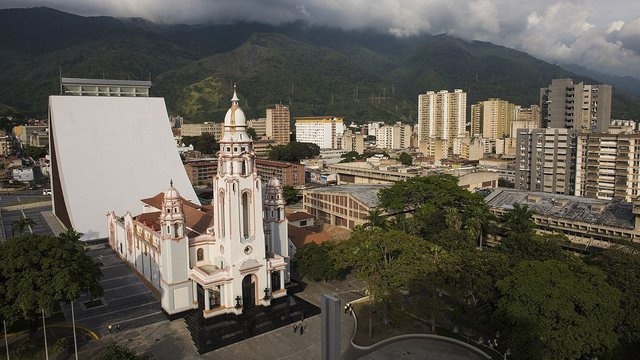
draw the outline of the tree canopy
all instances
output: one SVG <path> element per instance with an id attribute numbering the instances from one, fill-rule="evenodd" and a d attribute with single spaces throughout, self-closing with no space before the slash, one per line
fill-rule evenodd
<path id="1" fill-rule="evenodd" d="M 413 159 L 411 155 L 406 153 L 407 152 L 402 152 L 399 156 L 399 161 L 400 161 L 402 165 L 409 166 L 411 166 L 413 163 Z"/>
<path id="2" fill-rule="evenodd" d="M 280 145 L 273 148 L 269 151 L 268 156 L 270 160 L 282 161 L 295 163 L 299 163 L 303 159 L 314 158 L 320 154 L 320 149 L 318 145 L 310 143 L 302 143 L 293 141 L 285 145 Z"/>
<path id="3" fill-rule="evenodd" d="M 37 314 L 42 309 L 49 314 L 54 310 L 59 302 L 76 299 L 84 290 L 89 290 L 92 296 L 102 296 L 102 288 L 99 283 L 101 276 L 100 264 L 95 262 L 86 254 L 83 244 L 77 240 L 73 240 L 71 232 L 60 236 L 30 235 L 8 239 L 0 245 L 0 315 L 11 323 L 25 315 L 32 319 L 37 319 Z"/>
<path id="4" fill-rule="evenodd" d="M 283 195 L 287 205 L 295 204 L 299 201 L 298 197 L 298 193 L 299 193 L 293 186 L 287 185 L 288 186 L 283 186 Z"/>
<path id="5" fill-rule="evenodd" d="M 182 142 L 187 146 L 192 144 L 195 150 L 205 154 L 215 155 L 219 149 L 219 145 L 216 140 L 214 135 L 209 133 L 205 133 L 200 136 L 188 136 L 182 137 Z"/>
<path id="6" fill-rule="evenodd" d="M 515 357 L 519 359 L 535 358 L 572 359 L 597 356 L 617 345 L 617 337 L 615 326 L 620 314 L 618 306 L 620 302 L 620 292 L 608 284 L 603 273 L 597 270 L 583 265 L 572 267 L 558 259 L 544 261 L 525 261 L 518 264 L 511 274 L 497 283 L 498 288 L 502 296 L 498 303 L 498 316 L 509 329 L 508 336 L 509 341 L 517 351 Z"/>
<path id="7" fill-rule="evenodd" d="M 296 251 L 293 260 L 293 265 L 295 269 L 300 276 L 306 277 L 314 281 L 326 281 L 336 279 L 344 276 L 345 270 L 337 266 L 333 251 L 336 246 L 334 242 L 325 242 L 320 244 L 312 243 L 306 244 Z"/>

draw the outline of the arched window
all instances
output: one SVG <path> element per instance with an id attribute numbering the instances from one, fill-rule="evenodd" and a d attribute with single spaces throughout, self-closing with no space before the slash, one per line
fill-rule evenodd
<path id="1" fill-rule="evenodd" d="M 181 236 L 180 231 L 180 224 L 176 223 L 177 224 L 174 224 L 175 233 L 174 236 L 176 237 Z"/>
<path id="2" fill-rule="evenodd" d="M 249 236 L 249 196 L 248 192 L 244 192 L 242 195 L 242 234 L 243 234 L 245 238 Z"/>
<path id="3" fill-rule="evenodd" d="M 197 261 L 203 261 L 204 259 L 204 250 L 202 248 L 198 248 L 197 251 Z"/>
<path id="4" fill-rule="evenodd" d="M 222 236 L 225 236 L 225 214 L 226 210 L 224 204 L 225 206 L 225 196 L 224 192 L 220 192 L 219 201 L 219 211 L 221 220 L 220 227 L 220 232 Z"/>
<path id="5" fill-rule="evenodd" d="M 243 160 L 242 163 L 242 175 L 245 176 L 247 175 L 247 164 L 246 160 Z"/>

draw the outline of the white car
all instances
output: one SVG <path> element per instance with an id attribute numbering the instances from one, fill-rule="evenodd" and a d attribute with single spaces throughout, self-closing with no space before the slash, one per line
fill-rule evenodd
<path id="1" fill-rule="evenodd" d="M 45 189 L 43 190 L 43 194 L 44 196 L 48 195 L 52 195 L 52 190 L 50 189 Z"/>

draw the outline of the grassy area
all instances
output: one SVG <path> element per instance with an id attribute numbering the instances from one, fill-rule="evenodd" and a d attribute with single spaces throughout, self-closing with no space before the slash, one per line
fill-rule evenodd
<path id="1" fill-rule="evenodd" d="M 9 347 L 9 359 L 34 360 L 40 360 L 45 358 L 44 339 L 35 339 L 37 340 L 23 341 L 17 344 L 15 344 Z M 51 359 L 62 351 L 66 351 L 69 344 L 67 338 L 61 338 L 52 343 L 52 339 L 48 339 L 48 354 Z M 0 356 L 0 360 L 6 359 L 6 353 L 3 351 Z"/>

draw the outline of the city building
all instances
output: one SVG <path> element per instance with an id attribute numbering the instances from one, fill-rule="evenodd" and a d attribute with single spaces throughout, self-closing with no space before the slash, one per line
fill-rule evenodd
<path id="1" fill-rule="evenodd" d="M 583 133 L 577 137 L 576 162 L 576 174 L 575 195 L 601 199 L 622 199 L 629 203 L 640 196 L 640 134 L 631 134 L 627 133 L 617 134 Z"/>
<path id="2" fill-rule="evenodd" d="M 307 213 L 303 211 L 298 211 L 286 215 L 288 221 L 290 226 L 301 227 L 311 227 L 315 225 L 314 221 L 315 217 L 311 214 Z"/>
<path id="3" fill-rule="evenodd" d="M 164 312 L 170 315 L 198 309 L 199 314 L 207 320 L 220 316 L 240 316 L 249 311 L 253 314 L 276 303 L 286 308 L 288 304 L 285 283 L 289 280 L 288 257 L 288 223 L 285 217 L 282 187 L 276 177 L 269 180 L 264 187 L 253 165 L 252 140 L 247 136 L 245 116 L 238 104 L 239 100 L 234 92 L 232 104 L 225 117 L 225 134 L 220 143 L 218 172 L 213 179 L 213 193 L 212 206 L 202 206 L 190 202 L 181 196 L 172 183 L 166 191 L 144 200 L 143 213 L 133 216 L 128 211 L 122 216 L 113 211 L 108 214 L 109 243 L 116 253 L 127 262 L 161 294 L 161 305 Z M 287 315 L 278 313 L 277 318 Z M 204 323 L 205 328 L 213 323 Z M 222 317 L 226 320 L 236 318 Z"/>
<path id="4" fill-rule="evenodd" d="M 524 108 L 517 106 L 516 109 L 516 120 L 521 121 L 529 121 L 535 123 L 535 128 L 541 128 L 541 120 L 540 107 L 537 105 L 532 105 L 528 108 Z M 514 138 L 516 133 L 512 131 L 511 133 Z"/>
<path id="5" fill-rule="evenodd" d="M 276 177 L 282 186 L 301 186 L 305 185 L 305 170 L 303 165 L 270 160 L 256 159 L 255 162 L 256 170 L 259 176 L 263 179 L 269 179 Z"/>
<path id="6" fill-rule="evenodd" d="M 454 138 L 466 137 L 466 112 L 467 94 L 459 89 L 455 89 L 452 93 L 445 90 L 437 92 L 429 91 L 418 96 L 418 141 L 421 142 L 433 139 L 439 139 L 448 141 L 449 148 Z"/>
<path id="7" fill-rule="evenodd" d="M 534 213 L 532 219 L 536 223 L 539 233 L 548 234 L 565 234 L 572 244 L 565 246 L 575 251 L 586 252 L 591 251 L 593 247 L 604 248 L 621 241 L 630 241 L 634 242 L 640 240 L 640 200 L 636 199 L 633 203 L 628 203 L 617 200 L 605 200 L 540 192 L 526 191 L 512 189 L 498 188 L 484 198 L 491 212 L 498 216 L 513 208 L 514 204 L 527 205 Z"/>
<path id="8" fill-rule="evenodd" d="M 376 146 L 381 149 L 406 149 L 410 147 L 412 134 L 412 126 L 409 124 L 403 124 L 399 122 L 393 125 L 385 125 L 378 128 L 376 134 Z"/>
<path id="9" fill-rule="evenodd" d="M 364 142 L 364 135 L 360 134 L 354 134 L 352 130 L 348 129 L 343 133 L 341 141 L 341 149 L 345 150 L 348 152 L 355 151 L 359 153 L 359 154 L 363 154 L 365 149 Z"/>
<path id="10" fill-rule="evenodd" d="M 385 123 L 383 122 L 369 122 L 366 124 L 367 134 L 367 135 L 376 136 L 377 132 L 377 131 L 380 127 L 385 125 Z"/>
<path id="11" fill-rule="evenodd" d="M 254 145 L 253 147 L 255 154 L 256 158 L 261 159 L 267 159 L 269 151 L 274 147 L 277 146 L 275 140 L 268 140 L 260 139 L 262 140 L 254 141 Z"/>
<path id="12" fill-rule="evenodd" d="M 82 240 L 106 239 L 109 235 L 104 215 L 111 210 L 121 214 L 130 209 L 137 208 L 139 199 L 149 196 L 149 189 L 164 189 L 171 178 L 184 198 L 196 204 L 199 202 L 182 164 L 171 130 L 164 98 L 101 96 L 49 96 L 49 107 L 51 174 L 53 212 L 64 226 L 84 234 Z"/>
<path id="13" fill-rule="evenodd" d="M 204 123 L 192 124 L 183 123 L 181 129 L 181 137 L 195 137 L 200 136 L 204 134 L 213 134 L 217 142 L 223 137 L 224 131 L 223 123 L 205 122 Z"/>
<path id="14" fill-rule="evenodd" d="M 336 226 L 340 226 L 352 229 L 356 226 L 366 223 L 369 211 L 378 207 L 379 203 L 378 194 L 379 190 L 386 187 L 385 185 L 340 185 L 310 189 L 303 190 L 303 207 L 304 211 L 312 215 L 321 222 Z"/>
<path id="15" fill-rule="evenodd" d="M 8 136 L 4 130 L 0 130 L 0 155 L 3 156 L 8 156 L 12 154 L 13 150 L 13 139 L 9 136 Z"/>
<path id="16" fill-rule="evenodd" d="M 247 127 L 250 128 L 254 129 L 254 130 L 259 138 L 266 138 L 267 136 L 267 119 L 265 118 L 261 118 L 257 119 L 253 119 L 247 120 Z M 259 139 L 253 139 L 255 141 Z"/>
<path id="17" fill-rule="evenodd" d="M 553 79 L 550 86 L 540 89 L 540 106 L 542 127 L 551 128 L 564 128 L 582 131 L 607 132 L 611 119 L 612 85 L 587 85 L 582 82 L 574 83 L 572 79 Z"/>
<path id="18" fill-rule="evenodd" d="M 472 136 L 481 137 L 494 140 L 510 136 L 511 124 L 516 118 L 517 110 L 517 106 L 501 99 L 493 98 L 486 101 L 482 101 L 471 106 L 471 132 Z"/>
<path id="19" fill-rule="evenodd" d="M 29 145 L 33 135 L 36 134 L 46 134 L 48 137 L 48 125 L 20 125 L 14 127 L 12 131 L 15 137 L 19 140 L 21 144 Z"/>
<path id="20" fill-rule="evenodd" d="M 211 186 L 214 177 L 217 173 L 218 161 L 214 158 L 201 158 L 199 159 L 185 161 L 184 166 L 186 172 L 192 185 L 204 185 Z"/>
<path id="21" fill-rule="evenodd" d="M 288 106 L 281 104 L 275 104 L 274 108 L 266 108 L 266 121 L 265 130 L 267 138 L 275 141 L 277 145 L 287 145 L 290 141 L 290 114 Z"/>
<path id="22" fill-rule="evenodd" d="M 301 117 L 295 118 L 296 138 L 296 142 L 312 143 L 316 144 L 322 149 L 339 149 L 341 144 L 341 139 L 345 129 L 344 118 L 340 117 L 326 116 L 320 116 L 318 117 Z"/>
<path id="23" fill-rule="evenodd" d="M 516 189 L 547 192 L 562 194 L 573 194 L 575 190 L 575 175 L 576 147 L 577 131 L 561 128 L 547 128 L 545 129 L 519 129 L 517 135 L 516 160 L 515 171 Z"/>
<path id="24" fill-rule="evenodd" d="M 93 79 L 75 78 L 61 77 L 60 95 L 75 96 L 95 96 L 130 97 L 150 97 L 149 91 L 152 85 L 151 81 L 125 80 L 101 79 Z"/>

